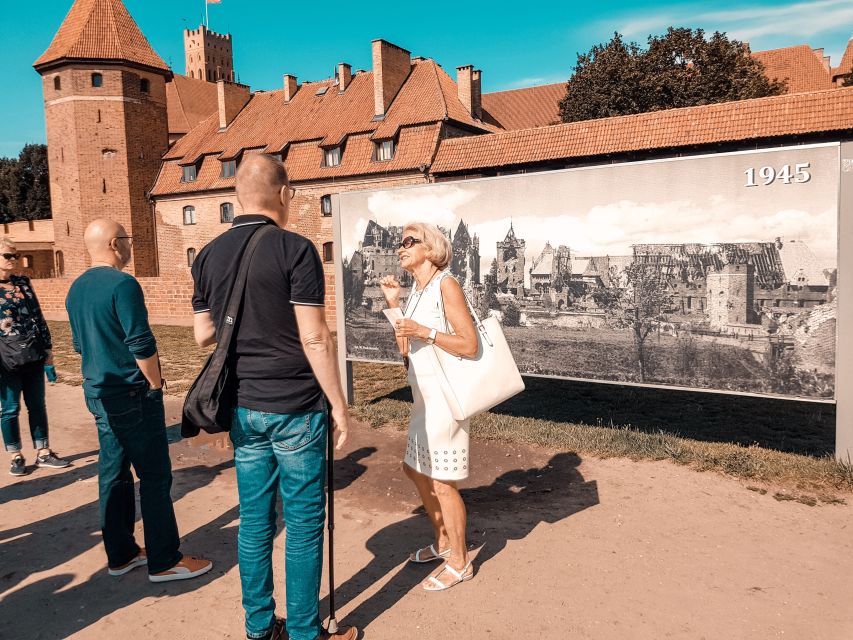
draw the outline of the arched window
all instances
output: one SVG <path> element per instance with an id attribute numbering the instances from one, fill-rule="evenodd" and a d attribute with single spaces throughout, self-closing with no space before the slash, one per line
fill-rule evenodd
<path id="1" fill-rule="evenodd" d="M 91 73 L 91 79 L 92 87 L 99 88 L 103 86 L 103 77 L 101 73 Z"/>
<path id="2" fill-rule="evenodd" d="M 141 78 L 140 81 L 140 91 L 143 93 L 149 93 L 150 89 L 150 84 L 149 80 L 145 78 Z"/>
<path id="3" fill-rule="evenodd" d="M 54 89 L 58 91 L 59 90 L 61 90 L 61 77 L 58 75 L 54 77 Z"/>
<path id="4" fill-rule="evenodd" d="M 33 264 L 33 256 L 31 255 L 23 255 L 21 259 L 21 266 L 24 268 L 31 268 Z"/>
<path id="5" fill-rule="evenodd" d="M 332 215 L 332 203 L 330 195 L 323 195 L 321 198 L 321 213 L 323 217 L 327 217 Z"/>
<path id="6" fill-rule="evenodd" d="M 192 225 L 196 224 L 196 212 L 195 207 L 191 206 L 185 206 L 183 209 L 183 221 L 184 225 Z"/>
<path id="7" fill-rule="evenodd" d="M 232 203 L 228 202 L 220 204 L 220 218 L 222 223 L 229 223 L 233 222 L 234 218 L 234 208 Z"/>
<path id="8" fill-rule="evenodd" d="M 196 77 L 194 75 L 194 71 L 192 70 L 190 70 L 190 77 L 192 78 Z"/>
<path id="9" fill-rule="evenodd" d="M 323 262 L 333 262 L 334 258 L 333 251 L 333 242 L 327 242 L 322 245 L 323 251 Z"/>
<path id="10" fill-rule="evenodd" d="M 187 263 L 189 267 L 192 267 L 195 259 L 196 257 L 196 249 L 194 248 L 190 248 L 188 249 L 187 250 Z"/>

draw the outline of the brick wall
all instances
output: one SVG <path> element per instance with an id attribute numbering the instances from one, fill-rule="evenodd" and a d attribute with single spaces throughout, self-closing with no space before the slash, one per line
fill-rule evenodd
<path id="1" fill-rule="evenodd" d="M 814 308 L 801 320 L 794 333 L 795 345 L 795 354 L 799 363 L 803 368 L 824 373 L 834 373 L 835 369 L 837 318 L 837 300 Z"/>
<path id="2" fill-rule="evenodd" d="M 168 278 L 189 278 L 190 269 L 188 262 L 187 251 L 192 248 L 198 251 L 231 225 L 221 222 L 220 208 L 223 203 L 233 203 L 235 216 L 241 215 L 243 211 L 234 192 L 230 191 L 159 199 L 155 205 L 158 249 L 161 275 Z M 390 177 L 377 177 L 331 183 L 296 185 L 296 195 L 291 204 L 288 228 L 312 240 L 322 258 L 324 244 L 333 240 L 333 217 L 321 215 L 321 196 L 356 190 L 390 188 L 427 182 L 421 173 L 404 176 Z M 325 270 L 327 298 L 327 321 L 333 330 L 336 325 L 336 306 L 337 296 L 333 261 L 324 264 Z M 196 225 L 183 225 L 183 209 L 188 206 L 195 207 Z"/>
<path id="3" fill-rule="evenodd" d="M 150 319 L 153 324 L 165 324 L 192 325 L 191 301 L 193 289 L 192 280 L 188 277 L 176 277 L 144 277 L 138 279 L 144 292 Z M 52 320 L 67 320 L 67 314 L 65 310 L 65 298 L 74 279 L 69 278 L 33 279 L 33 285 L 45 316 Z"/>
<path id="4" fill-rule="evenodd" d="M 146 194 L 155 180 L 160 168 L 160 159 L 168 147 L 165 82 L 162 75 L 112 66 L 81 64 L 67 65 L 43 77 L 55 248 L 66 275 L 77 275 L 89 264 L 81 241 L 85 228 L 94 218 L 105 217 L 121 222 L 134 238 L 136 257 L 129 270 L 142 275 L 155 275 L 157 262 L 151 209 Z M 95 87 L 92 83 L 92 73 L 101 74 L 103 86 Z M 148 93 L 141 91 L 141 79 L 148 80 Z"/>

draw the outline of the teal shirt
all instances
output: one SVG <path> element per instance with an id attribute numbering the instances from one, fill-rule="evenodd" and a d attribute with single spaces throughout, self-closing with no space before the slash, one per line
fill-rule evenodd
<path id="1" fill-rule="evenodd" d="M 96 398 L 116 396 L 147 383 L 136 361 L 150 357 L 157 352 L 156 342 L 149 324 L 142 288 L 134 277 L 109 267 L 96 267 L 88 270 L 74 281 L 66 298 L 66 306 L 71 326 L 74 349 L 82 355 L 83 388 L 87 397 Z"/>

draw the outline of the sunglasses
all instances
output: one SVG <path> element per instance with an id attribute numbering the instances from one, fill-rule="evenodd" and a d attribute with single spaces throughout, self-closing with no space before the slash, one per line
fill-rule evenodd
<path id="1" fill-rule="evenodd" d="M 423 241 L 412 236 L 407 236 L 399 243 L 397 248 L 399 249 L 401 248 L 410 249 L 413 245 L 422 243 Z"/>
<path id="2" fill-rule="evenodd" d="M 133 237 L 129 235 L 124 235 L 126 236 L 116 236 L 115 239 L 124 239 L 128 240 L 128 243 L 132 245 L 133 239 Z"/>
<path id="3" fill-rule="evenodd" d="M 18 253 L 1 253 L 2 257 L 7 260 L 16 260 L 20 258 L 20 254 Z"/>

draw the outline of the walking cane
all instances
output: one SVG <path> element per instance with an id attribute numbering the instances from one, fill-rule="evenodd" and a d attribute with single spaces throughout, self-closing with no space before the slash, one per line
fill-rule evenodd
<path id="1" fill-rule="evenodd" d="M 335 634 L 338 629 L 335 610 L 334 563 L 334 446 L 333 438 L 334 430 L 328 400 L 326 404 L 327 422 L 327 481 L 328 503 L 328 569 L 329 591 L 329 619 L 327 630 L 329 634 Z"/>

